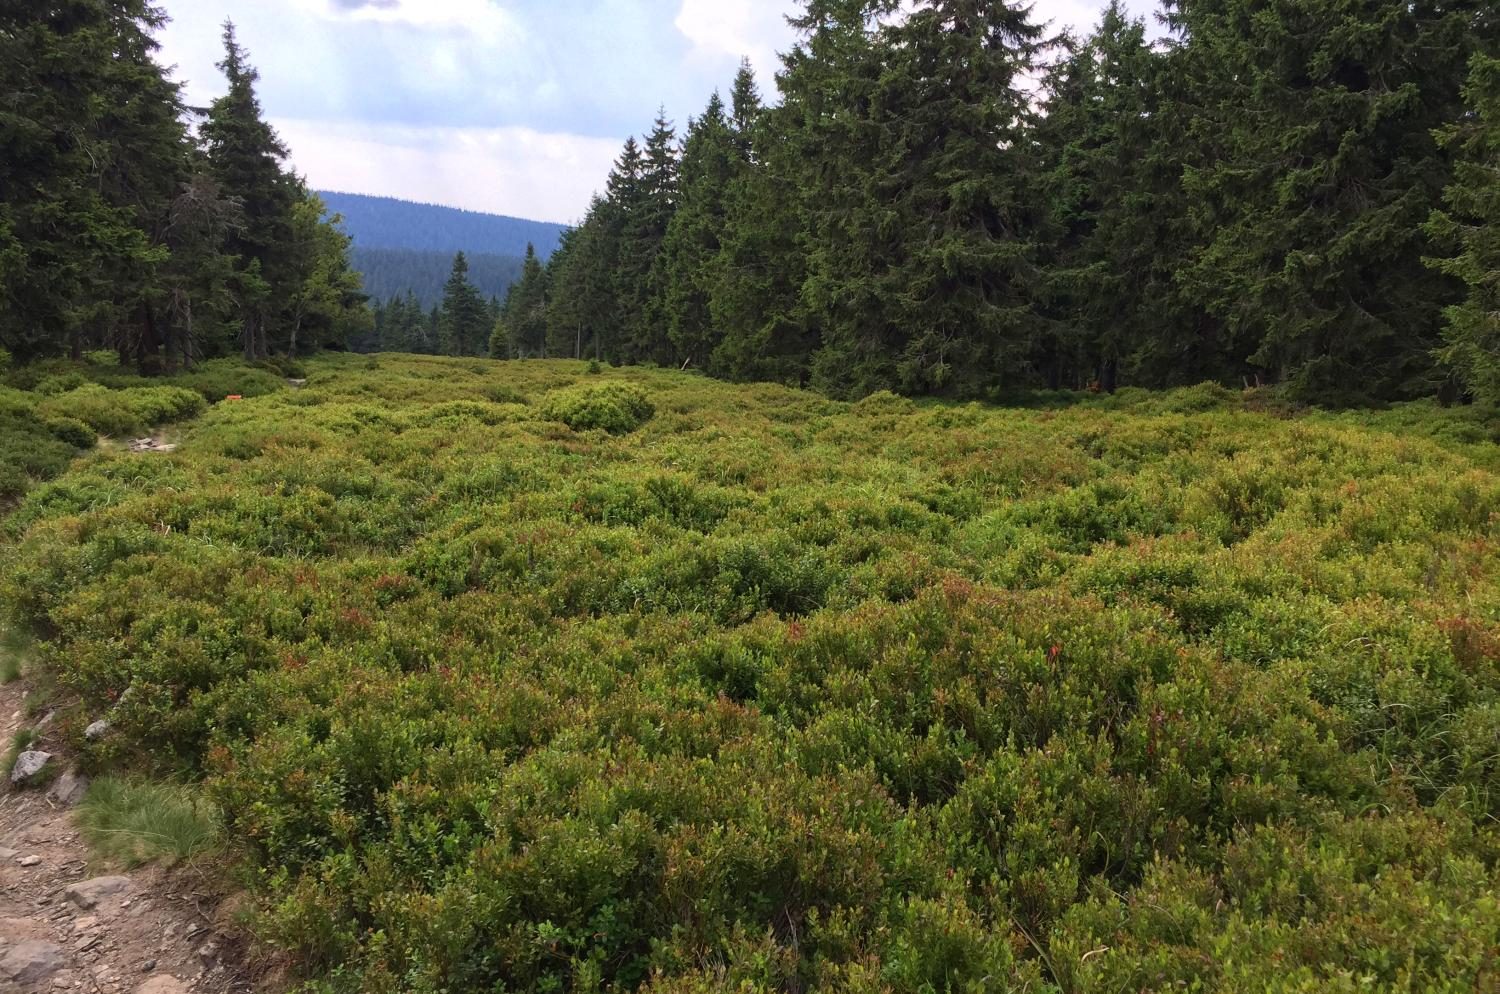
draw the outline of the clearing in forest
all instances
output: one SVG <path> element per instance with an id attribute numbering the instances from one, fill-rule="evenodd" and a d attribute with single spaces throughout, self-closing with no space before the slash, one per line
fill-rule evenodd
<path id="1" fill-rule="evenodd" d="M 393 356 L 310 360 L 306 385 L 218 405 L 173 432 L 173 453 L 100 447 L 24 497 L 7 521 L 0 590 L 11 617 L 40 635 L 39 669 L 77 701 L 71 727 L 90 766 L 188 775 L 213 802 L 262 902 L 259 935 L 290 950 L 329 991 L 998 991 L 1494 989 L 1500 936 L 1500 447 L 1479 417 L 1422 404 L 1363 414 L 1296 412 L 1215 388 L 1098 397 L 1063 406 L 1005 409 L 874 396 L 850 405 L 776 386 L 729 386 L 686 373 Z M 83 744 L 82 725 L 103 716 L 111 734 Z"/>

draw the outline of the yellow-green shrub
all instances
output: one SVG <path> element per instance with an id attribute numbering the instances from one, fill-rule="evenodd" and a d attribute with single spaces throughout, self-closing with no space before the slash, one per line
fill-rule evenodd
<path id="1" fill-rule="evenodd" d="M 308 388 L 211 408 L 166 459 L 101 450 L 19 503 L 0 557 L 0 602 L 43 637 L 39 661 L 118 731 L 91 762 L 142 760 L 196 775 L 224 813 L 226 836 L 257 870 L 266 934 L 301 953 L 324 991 L 553 990 L 1211 990 L 1485 990 L 1500 924 L 1495 740 L 1500 720 L 1500 450 L 1475 432 L 1469 413 L 1426 407 L 1360 415 L 1256 411 L 1255 399 L 1205 387 L 1011 411 L 877 398 L 853 407 L 778 387 L 735 387 L 680 373 L 383 356 L 310 359 Z M 557 423 L 598 399 L 645 396 L 660 413 L 617 435 Z"/>

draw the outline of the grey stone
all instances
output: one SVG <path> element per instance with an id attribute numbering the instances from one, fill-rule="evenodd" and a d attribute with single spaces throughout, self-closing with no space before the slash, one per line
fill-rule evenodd
<path id="1" fill-rule="evenodd" d="M 133 881 L 128 877 L 115 875 L 95 878 L 70 885 L 63 890 L 64 899 L 84 910 L 92 909 L 105 899 L 127 893 L 134 887 Z"/>
<path id="2" fill-rule="evenodd" d="M 0 952 L 0 975 L 17 985 L 34 985 L 50 977 L 63 969 L 66 963 L 64 950 L 53 943 L 41 940 L 26 940 L 5 946 Z"/>
<path id="3" fill-rule="evenodd" d="M 111 727 L 111 723 L 106 719 L 99 719 L 87 726 L 84 732 L 85 740 L 92 741 L 97 741 L 103 738 L 109 731 Z"/>
<path id="4" fill-rule="evenodd" d="M 11 773 L 11 784 L 22 784 L 40 773 L 52 759 L 52 755 L 46 752 L 29 750 L 19 754 Z"/>
<path id="5" fill-rule="evenodd" d="M 15 860 L 21 867 L 32 867 L 41 863 L 41 857 L 34 855 L 28 855 Z"/>
<path id="6" fill-rule="evenodd" d="M 83 797 L 88 788 L 89 782 L 87 778 L 71 771 L 63 774 L 48 790 L 47 797 L 52 802 L 65 806 L 71 806 L 79 802 Z"/>

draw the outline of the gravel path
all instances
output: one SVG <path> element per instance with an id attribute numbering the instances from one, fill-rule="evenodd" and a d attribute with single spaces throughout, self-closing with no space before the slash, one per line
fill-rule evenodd
<path id="1" fill-rule="evenodd" d="M 70 810 L 83 789 L 69 790 L 68 778 L 59 778 L 49 790 L 0 787 L 0 994 L 80 991 L 89 994 L 170 994 L 269 991 L 276 985 L 256 982 L 244 962 L 247 946 L 230 921 L 229 907 L 212 881 L 191 867 L 168 871 L 150 866 L 129 870 L 103 865 L 93 857 L 74 825 Z M 0 686 L 0 733 L 7 744 L 18 728 L 38 725 L 26 716 L 24 680 Z M 68 766 L 65 744 L 44 723 L 37 749 L 53 753 L 52 763 Z"/>

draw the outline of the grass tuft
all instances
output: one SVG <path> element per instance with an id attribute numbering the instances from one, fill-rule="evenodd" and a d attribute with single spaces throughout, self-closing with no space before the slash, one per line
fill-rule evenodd
<path id="1" fill-rule="evenodd" d="M 106 775 L 92 782 L 75 816 L 86 840 L 100 855 L 131 868 L 159 859 L 177 862 L 190 860 L 216 848 L 221 824 L 216 809 L 187 788 L 176 785 L 139 782 Z"/>
<path id="2" fill-rule="evenodd" d="M 14 629 L 0 626 L 0 684 L 8 684 L 18 679 L 23 675 L 25 662 L 30 646 L 29 642 L 22 633 Z"/>

